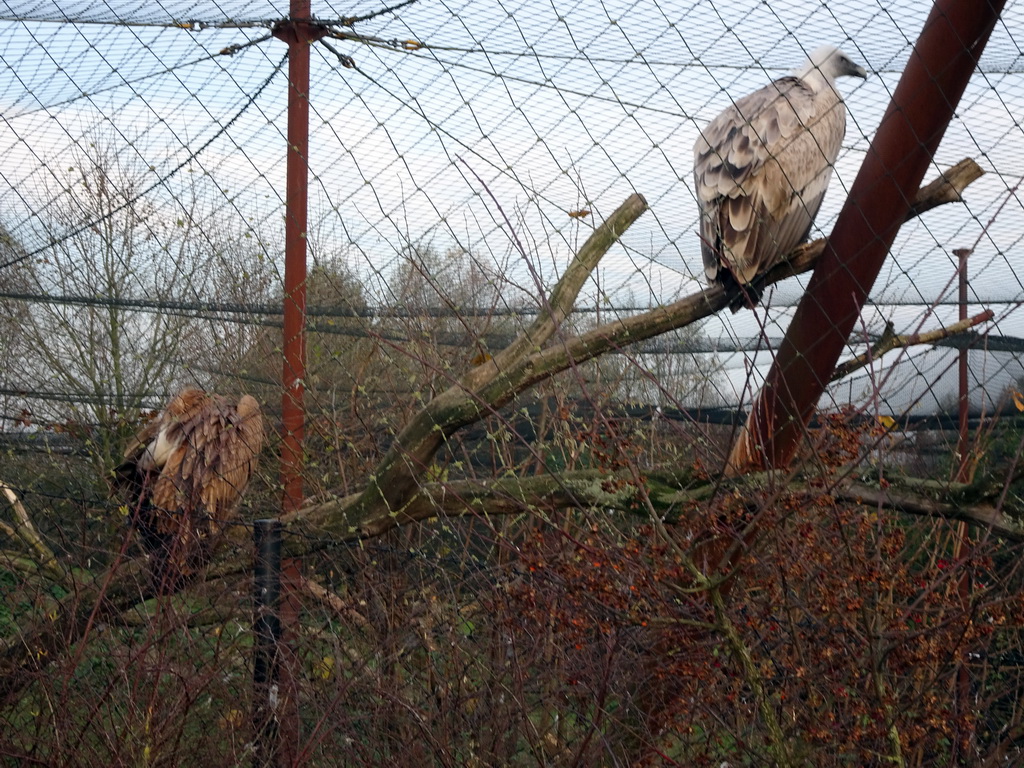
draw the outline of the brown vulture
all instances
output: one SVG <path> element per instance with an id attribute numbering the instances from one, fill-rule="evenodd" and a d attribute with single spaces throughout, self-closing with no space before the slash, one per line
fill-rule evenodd
<path id="1" fill-rule="evenodd" d="M 255 470 L 265 436 L 259 405 L 253 397 L 244 394 L 236 401 L 196 389 L 186 389 L 172 399 L 160 415 L 149 422 L 130 442 L 121 464 L 114 470 L 114 485 L 126 502 L 130 519 L 152 559 L 154 587 L 161 593 L 173 592 L 187 583 L 195 572 L 209 562 L 218 533 L 235 517 L 242 494 Z"/>
<path id="2" fill-rule="evenodd" d="M 834 80 L 841 76 L 866 77 L 866 71 L 833 46 L 817 48 L 801 68 L 736 101 L 720 114 L 703 130 L 694 147 L 694 183 L 700 211 L 700 233 L 705 274 L 710 284 L 720 283 L 739 294 L 731 304 L 734 312 L 759 298 L 762 288 L 757 279 L 782 260 L 809 235 L 811 226 L 823 199 L 845 135 L 847 112 Z"/>

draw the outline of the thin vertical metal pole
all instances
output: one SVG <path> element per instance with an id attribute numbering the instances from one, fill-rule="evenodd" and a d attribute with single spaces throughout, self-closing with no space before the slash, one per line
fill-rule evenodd
<path id="1" fill-rule="evenodd" d="M 279 610 L 281 591 L 281 561 L 282 523 L 274 518 L 255 521 L 254 534 L 256 552 L 254 572 L 254 623 L 253 696 L 254 768 L 273 768 L 277 765 L 279 704 L 280 695 L 279 678 L 279 660 L 281 633 Z"/>
<path id="2" fill-rule="evenodd" d="M 276 26 L 273 34 L 289 44 L 289 70 L 286 183 L 285 258 L 283 337 L 283 439 L 281 453 L 281 480 L 283 487 L 283 509 L 286 514 L 299 508 L 303 498 L 303 446 L 305 425 L 304 387 L 305 369 L 306 259 L 308 188 L 308 141 L 310 61 L 309 43 L 323 34 L 311 23 L 310 0 L 291 0 L 290 19 Z"/>
<path id="3" fill-rule="evenodd" d="M 958 482 L 968 482 L 969 415 L 968 368 L 968 349 L 964 346 L 959 353 L 958 367 L 959 389 L 959 419 L 958 462 L 955 478 Z M 971 249 L 955 249 L 953 254 L 959 257 L 959 320 L 967 320 L 968 283 L 967 278 L 967 265 Z"/>
<path id="4" fill-rule="evenodd" d="M 958 460 L 954 479 L 961 483 L 969 483 L 974 479 L 969 458 L 970 449 L 969 438 L 969 402 L 968 375 L 969 351 L 965 345 L 959 352 L 958 368 L 959 388 L 959 417 Z M 970 708 L 971 678 L 965 660 L 961 657 L 958 661 L 955 688 L 955 697 L 957 718 L 954 745 L 954 764 L 958 754 L 967 755 L 974 735 L 971 729 L 960 730 L 960 724 L 965 721 Z M 968 288 L 967 267 L 971 249 L 964 248 L 953 250 L 959 261 L 959 320 L 967 319 Z M 970 544 L 967 524 L 961 521 L 957 523 L 953 542 L 952 561 L 956 564 L 966 563 L 966 556 Z M 965 564 L 956 585 L 961 611 L 969 611 L 971 588 L 970 573 Z"/>

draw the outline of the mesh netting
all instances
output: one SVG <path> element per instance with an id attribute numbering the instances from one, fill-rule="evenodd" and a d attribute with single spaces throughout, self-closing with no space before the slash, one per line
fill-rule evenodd
<path id="1" fill-rule="evenodd" d="M 665 333 L 618 337 L 593 361 L 574 336 L 636 318 L 706 289 L 693 176 L 695 143 L 710 120 L 742 96 L 793 70 L 821 43 L 837 44 L 869 73 L 837 82 L 848 112 L 846 133 L 811 238 L 831 233 L 930 10 L 924 3 L 697 2 L 421 2 L 312 6 L 311 19 L 328 34 L 311 45 L 305 504 L 285 533 L 286 610 L 281 709 L 274 720 L 289 764 L 588 765 L 794 765 L 813 753 L 914 765 L 1012 759 L 1020 742 L 1019 532 L 1008 515 L 1018 503 L 1019 411 L 1024 411 L 1021 243 L 1024 164 L 1024 6 L 1005 9 L 924 177 L 926 182 L 968 157 L 985 170 L 959 200 L 913 218 L 900 229 L 843 357 L 866 353 L 885 336 L 935 332 L 928 344 L 905 340 L 827 387 L 800 454 L 808 469 L 735 487 L 718 474 L 808 286 L 808 273 L 772 285 L 754 311 L 722 312 Z M 268 732 L 253 718 L 250 520 L 278 515 L 289 50 L 278 36 L 288 3 L 3 3 L 0 19 L 0 478 L 10 489 L 2 524 L 0 633 L 3 637 L 3 759 L 73 764 L 250 763 Z M 157 586 L 135 508 L 108 488 L 131 436 L 183 386 L 256 395 L 268 425 L 268 446 L 222 541 L 173 590 Z M 592 270 L 560 326 L 531 347 L 580 246 L 634 192 L 649 205 Z M 536 355 L 514 393 L 468 386 L 508 348 Z M 967 303 L 958 302 L 958 249 L 969 249 Z M 992 317 L 956 334 L 943 329 L 988 309 Z M 742 573 L 731 593 L 708 563 Z M 915 481 L 884 498 L 890 472 Z M 953 431 L 962 400 L 969 440 Z M 966 347 L 966 390 L 958 366 Z"/>

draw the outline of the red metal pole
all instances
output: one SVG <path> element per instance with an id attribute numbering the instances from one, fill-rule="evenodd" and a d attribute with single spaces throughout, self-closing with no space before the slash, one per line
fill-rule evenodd
<path id="1" fill-rule="evenodd" d="M 310 0 L 291 0 L 290 19 L 275 26 L 274 35 L 289 44 L 289 74 L 286 183 L 285 256 L 283 339 L 283 439 L 281 453 L 281 481 L 284 489 L 283 510 L 286 514 L 299 508 L 303 499 L 303 445 L 305 425 L 304 390 L 305 366 L 306 252 L 308 181 L 308 144 L 310 57 L 309 45 L 324 33 L 311 22 Z"/>
<path id="2" fill-rule="evenodd" d="M 735 474 L 785 466 L 791 460 L 877 276 L 1002 9 L 1006 0 L 936 0 L 819 262 L 744 429 L 728 460 L 728 472 Z"/>
<path id="3" fill-rule="evenodd" d="M 959 415 L 958 464 L 955 476 L 956 482 L 969 482 L 968 473 L 968 455 L 969 443 L 968 439 L 969 417 L 968 362 L 968 349 L 964 346 L 959 353 L 958 367 L 959 389 Z M 968 257 L 971 253 L 971 249 L 956 249 L 952 252 L 959 258 L 959 319 L 964 321 L 967 317 L 968 286 L 967 275 Z"/>
<path id="4" fill-rule="evenodd" d="M 969 459 L 969 429 L 968 350 L 965 346 L 959 352 L 959 417 L 958 462 L 954 479 L 961 483 L 973 482 L 972 463 Z M 973 735 L 973 728 L 960 729 L 970 711 L 971 676 L 965 660 L 959 659 L 955 685 L 956 721 L 956 737 L 953 744 L 954 758 L 958 754 L 968 755 Z M 967 552 L 970 546 L 967 525 L 961 521 L 955 527 L 952 555 L 952 562 L 963 565 L 957 588 L 961 611 L 970 612 L 971 586 L 970 570 L 966 567 Z M 963 248 L 952 251 L 959 258 L 959 319 L 967 319 L 968 286 L 967 269 L 971 249 Z"/>

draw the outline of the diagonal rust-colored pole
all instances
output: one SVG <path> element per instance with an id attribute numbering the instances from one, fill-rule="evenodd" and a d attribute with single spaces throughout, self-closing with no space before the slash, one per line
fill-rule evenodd
<path id="1" fill-rule="evenodd" d="M 291 0 L 289 19 L 274 26 L 273 34 L 289 45 L 289 69 L 285 222 L 285 264 L 283 322 L 283 393 L 282 408 L 283 436 L 281 452 L 281 481 L 284 489 L 283 512 L 288 513 L 300 509 L 303 499 L 303 446 L 305 426 L 304 396 L 308 179 L 308 145 L 310 58 L 310 43 L 323 36 L 324 30 L 311 22 L 310 0 Z"/>
<path id="2" fill-rule="evenodd" d="M 785 466 L 790 462 L 900 227 L 1004 5 L 1006 0 L 936 0 L 824 251 L 745 426 L 729 457 L 727 472 L 737 474 Z"/>

